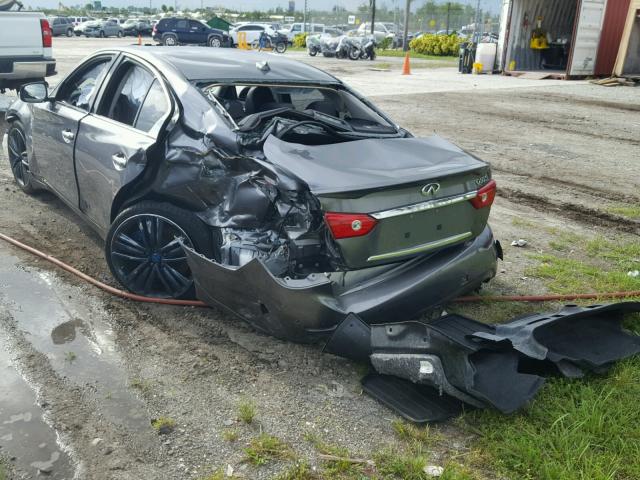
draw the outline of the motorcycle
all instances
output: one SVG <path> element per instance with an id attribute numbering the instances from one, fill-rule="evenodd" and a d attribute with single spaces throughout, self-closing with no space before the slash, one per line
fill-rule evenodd
<path id="1" fill-rule="evenodd" d="M 262 48 L 266 50 L 273 50 L 281 54 L 286 52 L 287 48 L 287 37 L 281 34 L 277 33 L 273 36 L 266 33 L 261 33 L 265 40 L 264 46 Z M 258 39 L 253 41 L 252 45 L 252 49 L 256 49 L 256 50 L 260 48 L 260 39 Z"/>
<path id="2" fill-rule="evenodd" d="M 319 35 L 314 35 L 306 37 L 306 44 L 309 55 L 313 57 L 322 52 L 321 39 Z"/>

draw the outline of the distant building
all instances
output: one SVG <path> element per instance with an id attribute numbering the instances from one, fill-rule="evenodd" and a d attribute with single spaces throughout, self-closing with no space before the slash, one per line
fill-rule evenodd
<path id="1" fill-rule="evenodd" d="M 288 12 L 289 14 L 293 14 L 295 11 L 295 0 L 289 0 L 288 5 Z"/>
<path id="2" fill-rule="evenodd" d="M 94 11 L 98 11 L 102 10 L 102 4 L 100 0 L 94 0 L 93 5 L 93 9 Z"/>

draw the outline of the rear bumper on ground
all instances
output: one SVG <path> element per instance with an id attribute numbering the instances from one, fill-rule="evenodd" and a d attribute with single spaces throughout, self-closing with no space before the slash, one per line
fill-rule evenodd
<path id="1" fill-rule="evenodd" d="M 401 263 L 348 272 L 313 274 L 304 279 L 275 278 L 259 260 L 255 259 L 241 267 L 223 266 L 185 247 L 189 264 L 193 274 L 198 297 L 210 305 L 221 306 L 240 316 L 259 330 L 278 337 L 303 342 L 313 341 L 326 336 L 350 313 L 357 313 L 366 323 L 376 323 L 406 320 L 417 316 L 477 287 L 496 274 L 497 251 L 491 230 L 487 227 L 478 237 L 464 244 L 427 256 L 420 257 Z"/>

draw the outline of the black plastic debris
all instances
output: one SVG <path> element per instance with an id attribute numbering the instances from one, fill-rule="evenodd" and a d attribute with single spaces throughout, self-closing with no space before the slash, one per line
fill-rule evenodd
<path id="1" fill-rule="evenodd" d="M 415 423 L 438 422 L 446 420 L 460 414 L 464 408 L 464 403 L 450 396 L 441 394 L 435 389 L 429 386 L 416 384 L 393 376 L 374 374 L 369 374 L 362 379 L 363 390 L 376 399 L 399 413 L 403 417 Z"/>
<path id="2" fill-rule="evenodd" d="M 415 321 L 371 326 L 371 361 L 376 371 L 382 374 L 393 375 L 418 383 L 429 385 L 447 394 L 477 407 L 492 407 L 509 414 L 519 408 L 532 398 L 545 381 L 540 376 L 518 372 L 519 354 L 507 343 L 486 342 L 473 338 L 477 331 L 491 332 L 491 326 L 457 315 L 447 315 L 433 322 Z"/>
<path id="3" fill-rule="evenodd" d="M 586 371 L 602 372 L 618 360 L 640 353 L 640 337 L 624 330 L 623 323 L 625 313 L 640 312 L 640 302 L 623 302 L 615 304 L 579 307 L 570 304 L 558 312 L 523 316 L 501 325 L 489 325 L 458 315 L 447 315 L 431 322 L 417 320 L 368 326 L 355 315 L 351 315 L 336 328 L 324 351 L 360 360 L 366 355 L 367 327 L 370 335 L 370 361 L 378 375 L 369 375 L 362 380 L 364 390 L 405 417 L 416 422 L 439 421 L 456 413 L 463 403 L 477 407 L 490 407 L 509 413 L 521 408 L 533 398 L 544 382 L 543 374 L 558 372 L 567 377 L 581 376 Z"/>
<path id="4" fill-rule="evenodd" d="M 491 332 L 478 331 L 474 334 L 474 338 L 500 343 L 506 341 L 510 342 L 515 350 L 536 360 L 548 360 L 554 363 L 563 375 L 570 377 L 581 377 L 584 370 L 600 372 L 618 360 L 640 353 L 640 337 L 625 331 L 622 324 L 625 313 L 640 312 L 640 302 L 623 302 L 618 304 L 595 305 L 584 307 L 568 305 L 558 312 L 528 315 L 494 327 Z"/>

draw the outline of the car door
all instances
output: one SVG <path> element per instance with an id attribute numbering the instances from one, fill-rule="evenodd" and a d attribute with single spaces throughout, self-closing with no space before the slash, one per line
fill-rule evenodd
<path id="1" fill-rule="evenodd" d="M 94 111 L 81 120 L 75 150 L 77 175 L 80 197 L 80 209 L 105 233 L 111 223 L 111 207 L 114 199 L 122 187 L 131 182 L 141 174 L 148 162 L 147 152 L 156 142 L 163 124 L 172 111 L 172 102 L 167 89 L 159 74 L 152 66 L 125 55 L 106 82 Z"/>
<path id="2" fill-rule="evenodd" d="M 106 22 L 105 31 L 106 36 L 113 36 L 117 35 L 118 29 L 118 23 L 112 20 Z"/>
<path id="3" fill-rule="evenodd" d="M 178 37 L 178 41 L 181 43 L 192 43 L 189 28 L 188 21 L 183 19 L 175 22 L 175 26 L 172 30 L 176 33 Z"/>
<path id="4" fill-rule="evenodd" d="M 74 147 L 80 119 L 87 115 L 91 107 L 100 84 L 115 55 L 105 54 L 86 61 L 68 76 L 52 94 L 52 101 L 32 105 L 32 142 L 35 159 L 31 171 L 41 179 L 64 200 L 74 207 L 78 209 L 78 193 L 74 165 Z"/>
<path id="5" fill-rule="evenodd" d="M 189 29 L 190 43 L 194 43 L 203 44 L 207 42 L 207 34 L 205 26 L 200 22 L 192 20 L 189 20 Z"/>

